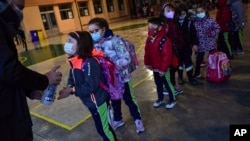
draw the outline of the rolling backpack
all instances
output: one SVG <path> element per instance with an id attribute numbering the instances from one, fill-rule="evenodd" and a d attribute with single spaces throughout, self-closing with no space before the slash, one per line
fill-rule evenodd
<path id="1" fill-rule="evenodd" d="M 232 72 L 232 70 L 230 66 L 230 61 L 227 56 L 224 52 L 216 51 L 215 52 L 209 53 L 208 58 L 207 69 L 206 74 L 207 72 L 206 77 L 207 81 L 217 83 L 219 84 L 223 82 L 223 81 L 227 81 L 230 77 Z"/>

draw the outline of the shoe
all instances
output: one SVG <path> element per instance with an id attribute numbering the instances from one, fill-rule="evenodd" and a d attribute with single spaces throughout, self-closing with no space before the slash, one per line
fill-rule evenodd
<path id="1" fill-rule="evenodd" d="M 171 109 L 172 108 L 176 105 L 176 101 L 172 101 L 174 102 L 169 102 L 167 103 L 165 108 L 167 109 Z"/>
<path id="2" fill-rule="evenodd" d="M 175 93 L 174 94 L 175 96 L 183 93 L 183 90 L 180 88 L 175 88 Z"/>
<path id="3" fill-rule="evenodd" d="M 178 82 L 179 85 L 184 85 L 184 83 L 183 79 L 180 79 L 179 77 Z"/>
<path id="4" fill-rule="evenodd" d="M 201 78 L 201 74 L 196 74 L 198 75 L 194 75 L 195 80 L 196 79 Z"/>
<path id="5" fill-rule="evenodd" d="M 202 67 L 206 66 L 206 62 L 204 61 L 199 65 Z"/>
<path id="6" fill-rule="evenodd" d="M 165 95 L 169 95 L 169 92 L 167 90 L 163 90 L 163 94 Z"/>
<path id="7" fill-rule="evenodd" d="M 137 134 L 142 133 L 145 129 L 143 125 L 143 124 L 142 120 L 138 119 L 135 121 L 136 130 Z"/>
<path id="8" fill-rule="evenodd" d="M 108 105 L 108 112 L 107 110 L 108 120 L 109 124 L 113 127 L 114 123 L 114 117 L 113 110 L 110 105 L 109 107 Z"/>
<path id="9" fill-rule="evenodd" d="M 198 83 L 199 82 L 195 79 L 191 79 L 193 80 L 190 80 L 190 84 L 193 85 L 197 85 Z"/>
<path id="10" fill-rule="evenodd" d="M 154 108 L 156 108 L 160 107 L 163 103 L 163 101 L 159 100 L 158 100 L 153 104 Z"/>
<path id="11" fill-rule="evenodd" d="M 244 51 L 237 51 L 236 54 L 239 55 L 244 55 Z"/>
<path id="12" fill-rule="evenodd" d="M 120 127 L 124 125 L 124 124 L 123 120 L 119 120 L 121 121 L 114 121 L 113 123 L 113 127 L 115 131 L 118 127 Z"/>

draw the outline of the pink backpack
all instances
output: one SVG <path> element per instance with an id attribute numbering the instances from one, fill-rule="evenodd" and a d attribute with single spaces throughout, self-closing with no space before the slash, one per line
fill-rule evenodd
<path id="1" fill-rule="evenodd" d="M 220 83 L 224 81 L 226 81 L 230 78 L 232 70 L 231 70 L 230 66 L 230 62 L 226 54 L 222 52 L 218 51 L 213 52 L 208 55 L 207 74 L 206 77 L 207 81 L 211 82 Z"/>

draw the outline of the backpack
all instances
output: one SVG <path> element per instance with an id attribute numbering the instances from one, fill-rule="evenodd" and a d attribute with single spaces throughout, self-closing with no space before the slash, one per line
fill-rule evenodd
<path id="1" fill-rule="evenodd" d="M 208 58 L 207 70 L 206 73 L 207 73 L 206 77 L 207 81 L 212 82 L 218 83 L 219 84 L 224 81 L 226 81 L 230 78 L 232 71 L 230 64 L 230 62 L 227 56 L 224 52 L 216 51 L 212 53 L 209 53 Z"/>
<path id="2" fill-rule="evenodd" d="M 110 99 L 115 100 L 122 99 L 123 97 L 124 89 L 124 85 L 120 79 L 120 76 L 118 71 L 116 68 L 115 64 L 110 60 L 107 57 L 99 56 L 92 57 L 97 60 L 97 61 L 100 65 L 101 66 L 104 79 L 104 81 L 100 81 L 98 85 L 109 93 Z M 86 61 L 83 63 L 83 67 L 85 65 Z"/>
<path id="3" fill-rule="evenodd" d="M 178 64 L 179 61 L 177 56 L 179 55 L 178 52 L 178 50 L 176 46 L 172 45 L 173 53 L 173 55 L 171 63 L 171 67 L 177 68 L 179 63 Z M 159 47 L 160 53 L 162 49 L 164 44 L 167 39 L 167 35 L 163 36 L 160 42 Z"/>
<path id="4" fill-rule="evenodd" d="M 135 51 L 135 46 L 129 41 L 123 38 L 119 35 L 114 35 L 113 38 L 118 38 L 122 40 L 125 44 L 126 50 L 129 52 L 131 60 L 128 66 L 128 70 L 130 74 L 131 73 L 136 70 L 139 66 L 139 62 Z"/>

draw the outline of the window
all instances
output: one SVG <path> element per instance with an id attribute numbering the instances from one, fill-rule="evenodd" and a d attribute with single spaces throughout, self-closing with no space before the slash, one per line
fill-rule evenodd
<path id="1" fill-rule="evenodd" d="M 113 12 L 114 10 L 113 0 L 106 0 L 108 12 Z"/>
<path id="2" fill-rule="evenodd" d="M 81 18 L 83 16 L 89 16 L 88 2 L 79 2 L 78 5 Z"/>
<path id="3" fill-rule="evenodd" d="M 103 13 L 101 4 L 101 0 L 93 0 L 93 2 L 95 14 L 98 14 Z"/>
<path id="4" fill-rule="evenodd" d="M 120 10 L 124 10 L 124 4 L 123 0 L 118 0 L 119 11 Z"/>
<path id="5" fill-rule="evenodd" d="M 59 9 L 61 17 L 62 20 L 69 19 L 73 19 L 74 18 L 72 10 L 71 5 L 70 3 L 67 4 L 59 5 Z"/>

